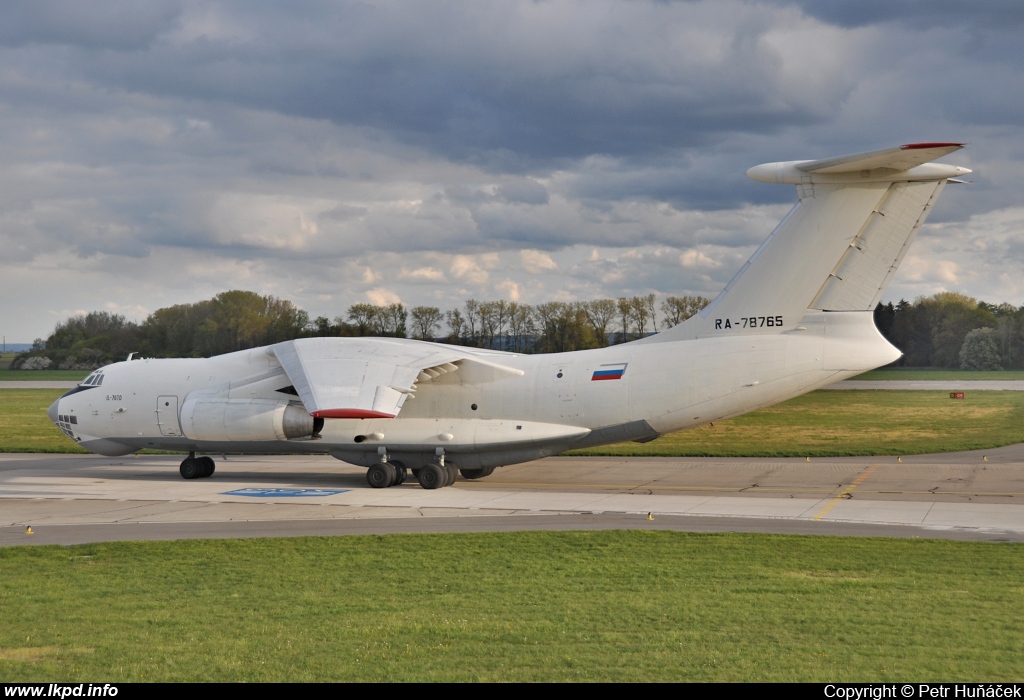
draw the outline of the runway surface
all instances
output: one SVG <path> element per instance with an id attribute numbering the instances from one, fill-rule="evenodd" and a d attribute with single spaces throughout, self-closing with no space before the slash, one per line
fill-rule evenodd
<path id="1" fill-rule="evenodd" d="M 217 459 L 217 471 L 212 478 L 187 481 L 178 476 L 178 456 L 107 458 L 97 456 L 0 454 L 0 545 L 67 544 L 117 540 L 502 530 L 643 528 L 697 531 L 737 531 L 1024 541 L 1024 444 L 986 451 L 904 457 L 791 459 L 560 457 L 499 469 L 490 477 L 434 491 L 423 490 L 414 481 L 384 490 L 367 487 L 364 471 L 328 457 L 229 456 Z"/>

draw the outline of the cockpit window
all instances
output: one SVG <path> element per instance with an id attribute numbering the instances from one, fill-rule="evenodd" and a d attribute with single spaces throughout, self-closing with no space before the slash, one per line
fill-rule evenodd
<path id="1" fill-rule="evenodd" d="M 102 384 L 104 375 L 103 375 L 102 371 L 96 371 L 89 375 L 81 384 L 81 386 L 99 386 Z"/>

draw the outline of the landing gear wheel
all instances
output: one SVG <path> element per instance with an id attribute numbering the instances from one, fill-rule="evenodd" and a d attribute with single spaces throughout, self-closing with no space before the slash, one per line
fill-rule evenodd
<path id="1" fill-rule="evenodd" d="M 424 466 L 419 469 L 417 478 L 422 488 L 430 490 L 441 488 L 446 485 L 447 477 L 447 470 L 439 465 L 431 463 Z"/>
<path id="2" fill-rule="evenodd" d="M 483 478 L 493 473 L 495 467 L 485 467 L 487 468 L 475 469 L 461 469 L 459 470 L 463 478 L 470 480 Z"/>
<path id="3" fill-rule="evenodd" d="M 394 481 L 392 485 L 397 486 L 402 484 L 406 481 L 408 474 L 408 470 L 404 467 L 396 467 L 396 476 Z"/>
<path id="4" fill-rule="evenodd" d="M 189 457 L 182 461 L 179 468 L 180 475 L 185 479 L 194 479 L 199 478 L 205 475 L 202 464 L 195 457 Z"/>
<path id="5" fill-rule="evenodd" d="M 459 470 L 455 465 L 451 464 L 446 464 L 445 468 L 448 474 L 448 478 L 446 486 L 449 486 L 454 484 L 458 476 Z"/>
<path id="6" fill-rule="evenodd" d="M 202 470 L 200 477 L 204 478 L 212 476 L 215 471 L 215 463 L 213 459 L 208 456 L 204 456 L 195 459 L 200 463 Z"/>
<path id="7" fill-rule="evenodd" d="M 369 485 L 374 488 L 386 488 L 390 486 L 395 482 L 396 476 L 396 472 L 395 467 L 387 463 L 377 463 L 368 468 L 366 479 Z"/>

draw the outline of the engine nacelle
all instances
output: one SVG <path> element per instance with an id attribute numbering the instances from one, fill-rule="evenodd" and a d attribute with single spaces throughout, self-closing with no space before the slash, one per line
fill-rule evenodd
<path id="1" fill-rule="evenodd" d="M 230 399 L 187 396 L 181 408 L 181 424 L 183 432 L 189 439 L 200 441 L 267 441 L 317 437 L 323 422 L 314 420 L 301 404 L 263 399 Z"/>

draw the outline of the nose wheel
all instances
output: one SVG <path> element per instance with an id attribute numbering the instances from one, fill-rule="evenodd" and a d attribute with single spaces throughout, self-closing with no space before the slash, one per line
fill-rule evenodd
<path id="1" fill-rule="evenodd" d="M 215 463 L 213 459 L 207 456 L 196 457 L 195 454 L 190 452 L 188 457 L 181 462 L 179 469 L 182 478 L 187 479 L 205 478 L 211 476 L 215 471 Z"/>

